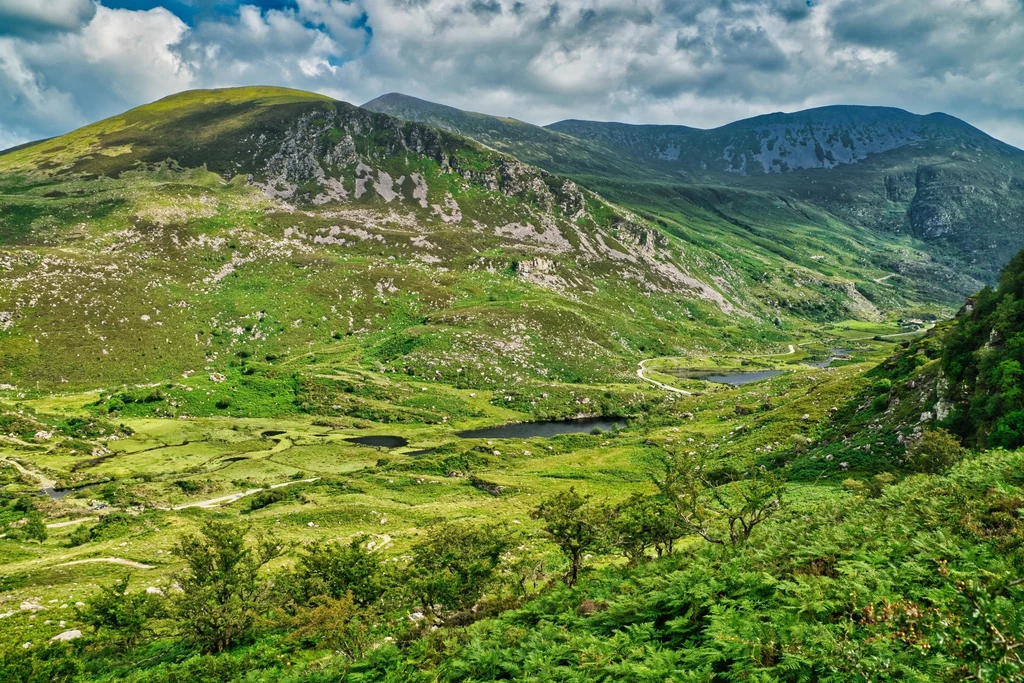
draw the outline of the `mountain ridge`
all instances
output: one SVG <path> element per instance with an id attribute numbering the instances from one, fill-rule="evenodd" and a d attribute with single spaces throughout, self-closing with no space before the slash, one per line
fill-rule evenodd
<path id="1" fill-rule="evenodd" d="M 842 222 L 885 234 L 908 236 L 935 258 L 959 261 L 957 267 L 977 281 L 993 283 L 1006 259 L 1024 244 L 1024 152 L 944 113 L 917 115 L 901 109 L 855 105 L 835 105 L 797 112 L 766 114 L 708 130 L 571 120 L 551 124 L 548 129 L 575 137 L 616 157 L 619 162 L 579 164 L 535 155 L 529 147 L 508 150 L 553 172 L 565 174 L 608 197 L 671 222 L 681 216 L 693 221 L 703 210 L 687 197 L 699 188 L 728 187 L 756 193 L 745 197 L 751 213 L 771 212 L 764 193 L 786 202 L 798 201 L 824 210 Z M 492 133 L 479 123 L 469 135 L 488 144 Z M 424 122 L 432 122 L 428 109 L 410 115 Z M 728 214 L 732 209 L 724 204 L 713 209 Z M 414 108 L 415 100 L 402 100 L 405 109 Z"/>

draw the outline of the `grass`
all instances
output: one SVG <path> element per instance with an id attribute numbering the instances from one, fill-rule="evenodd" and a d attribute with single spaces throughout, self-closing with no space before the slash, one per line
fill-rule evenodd
<path id="1" fill-rule="evenodd" d="M 38 493 L 41 478 L 77 490 L 58 500 L 34 496 L 40 515 L 54 526 L 41 544 L 23 538 L 13 501 L 0 507 L 0 614 L 0 633 L 9 642 L 42 642 L 76 621 L 71 605 L 126 570 L 117 564 L 69 562 L 115 556 L 153 566 L 133 571 L 135 587 L 166 585 L 180 565 L 170 550 L 207 517 L 234 519 L 287 544 L 374 534 L 388 557 L 400 558 L 431 526 L 454 520 L 503 522 L 537 538 L 540 526 L 529 514 L 542 497 L 574 487 L 609 503 L 652 488 L 648 473 L 660 446 L 685 440 L 712 449 L 720 467 L 803 465 L 808 476 L 789 487 L 796 507 L 838 494 L 843 477 L 872 475 L 878 459 L 825 460 L 834 411 L 875 418 L 854 405 L 871 381 L 864 376 L 893 346 L 873 336 L 897 333 L 907 311 L 943 313 L 956 287 L 937 293 L 924 287 L 941 270 L 906 236 L 877 236 L 804 206 L 782 205 L 766 194 L 625 184 L 615 189 L 618 206 L 465 140 L 292 91 L 260 89 L 188 93 L 150 105 L 67 136 L 0 155 L 0 500 Z M 269 160 L 296 131 L 297 120 L 316 128 L 307 143 L 324 158 L 351 135 L 356 157 L 319 167 L 341 181 L 348 201 L 320 200 L 327 188 L 315 175 L 274 180 L 303 187 L 295 196 L 273 198 L 247 181 L 273 180 Z M 626 429 L 546 438 L 461 440 L 463 429 L 580 415 L 628 417 Z M 673 377 L 672 369 L 785 369 L 771 380 L 734 388 Z M 926 265 L 892 285 L 867 286 L 895 256 Z M 805 365 L 838 345 L 853 350 L 852 360 L 823 371 Z M 356 196 L 357 184 L 383 182 L 384 175 L 426 182 L 425 207 L 412 181 Z M 692 390 L 692 395 L 671 394 L 637 379 L 637 364 L 647 358 L 651 377 Z M 404 437 L 409 445 L 390 451 L 349 442 L 367 435 Z M 47 607 L 37 620 L 19 607 L 28 599 Z M 195 148 L 167 149 L 195 128 Z M 474 477 L 506 488 L 497 496 L 474 485 Z M 273 142 L 255 155 L 248 149 L 261 134 Z M 415 135 L 429 142 L 423 155 L 409 150 Z M 182 507 L 227 497 L 223 506 Z"/>

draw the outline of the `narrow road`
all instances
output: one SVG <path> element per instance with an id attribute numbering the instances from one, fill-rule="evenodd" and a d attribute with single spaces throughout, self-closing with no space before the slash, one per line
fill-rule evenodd
<path id="1" fill-rule="evenodd" d="M 654 359 L 647 359 L 640 362 L 637 371 L 638 378 L 657 387 L 670 392 L 682 395 L 691 395 L 692 392 L 679 389 L 657 381 L 644 375 L 645 365 L 649 360 L 656 360 Z"/>
<path id="2" fill-rule="evenodd" d="M 637 377 L 642 380 L 664 390 L 674 393 L 684 395 L 692 395 L 692 392 L 676 388 L 649 378 L 644 374 L 645 364 L 659 358 L 646 359 L 640 362 L 637 371 Z M 776 354 L 762 354 L 754 356 L 746 356 L 749 357 L 755 357 L 764 358 L 790 355 L 795 354 L 797 348 L 792 344 L 788 344 L 788 352 Z"/>
<path id="3" fill-rule="evenodd" d="M 102 557 L 98 558 L 89 558 L 61 563 L 53 566 L 68 566 L 92 563 L 110 563 L 140 569 L 153 569 L 154 566 L 135 561 L 114 557 Z"/>
<path id="4" fill-rule="evenodd" d="M 81 518 L 63 522 L 45 524 L 47 528 L 61 528 L 71 526 L 90 521 L 96 521 L 97 517 L 84 517 L 86 518 Z"/>
<path id="5" fill-rule="evenodd" d="M 874 335 L 848 339 L 844 341 L 861 341 L 874 339 L 875 337 L 888 338 L 907 336 L 921 334 L 929 331 L 935 327 L 936 323 L 931 323 L 931 324 L 919 329 L 907 332 L 878 335 Z"/>
<path id="6" fill-rule="evenodd" d="M 0 458 L 0 464 L 4 464 L 11 465 L 22 474 L 37 481 L 40 485 L 42 489 L 52 489 L 56 487 L 56 482 L 49 479 L 41 473 L 26 468 L 16 461 L 6 458 Z"/>
<path id="7" fill-rule="evenodd" d="M 313 478 L 300 480 L 293 480 L 272 485 L 265 488 L 257 488 L 235 493 L 206 500 L 189 503 L 173 506 L 169 508 L 156 508 L 167 510 L 179 510 L 196 507 L 203 508 L 207 508 L 218 507 L 232 503 L 247 496 L 255 494 L 268 489 L 277 489 L 295 484 L 316 482 L 320 477 Z"/>

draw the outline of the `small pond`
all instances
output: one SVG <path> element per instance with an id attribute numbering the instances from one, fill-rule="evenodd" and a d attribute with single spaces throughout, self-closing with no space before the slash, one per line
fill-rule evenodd
<path id="1" fill-rule="evenodd" d="M 500 426 L 459 432 L 457 436 L 464 438 L 491 438 L 495 439 L 516 438 L 549 437 L 561 434 L 576 433 L 589 433 L 596 428 L 606 432 L 616 426 L 624 426 L 625 420 L 621 418 L 582 418 L 568 420 L 540 421 L 508 424 Z"/>
<path id="2" fill-rule="evenodd" d="M 737 386 L 767 379 L 781 374 L 783 370 L 742 371 L 718 373 L 709 370 L 681 369 L 677 370 L 665 371 L 672 375 L 689 379 L 697 379 L 715 383 Z"/>
<path id="3" fill-rule="evenodd" d="M 94 487 L 107 482 L 98 482 L 96 483 L 83 485 L 75 487 L 61 489 L 49 488 L 42 489 L 42 492 L 50 498 L 54 500 L 60 500 L 73 493 L 86 489 Z"/>
<path id="4" fill-rule="evenodd" d="M 380 435 L 378 436 L 370 436 L 356 437 L 345 439 L 345 441 L 356 444 L 361 445 L 390 449 L 403 447 L 408 445 L 408 440 L 399 436 L 394 436 Z"/>

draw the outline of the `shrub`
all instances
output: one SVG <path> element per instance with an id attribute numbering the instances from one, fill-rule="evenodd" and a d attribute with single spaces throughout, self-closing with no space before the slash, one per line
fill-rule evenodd
<path id="1" fill-rule="evenodd" d="M 249 632 L 257 617 L 266 607 L 269 601 L 271 584 L 260 577 L 261 569 L 282 551 L 274 541 L 260 539 L 254 544 L 246 544 L 245 529 L 229 523 L 210 520 L 204 523 L 199 534 L 184 537 L 176 547 L 176 554 L 185 562 L 186 568 L 175 576 L 183 591 L 175 596 L 172 613 L 181 631 L 204 649 L 218 652 L 232 645 Z"/>
<path id="2" fill-rule="evenodd" d="M 907 456 L 912 468 L 918 472 L 935 474 L 945 471 L 963 459 L 965 451 L 957 438 L 942 428 L 924 432 L 907 450 Z"/>
<path id="3" fill-rule="evenodd" d="M 375 603 L 384 595 L 387 570 L 364 546 L 360 537 L 355 537 L 348 544 L 332 543 L 316 543 L 308 547 L 299 560 L 296 575 L 296 582 L 300 589 L 301 600 L 308 602 L 318 596 L 325 596 L 331 600 L 353 599 L 360 605 L 367 606 Z"/>
<path id="4" fill-rule="evenodd" d="M 109 633 L 118 642 L 129 648 L 133 648 L 146 630 L 148 621 L 159 612 L 159 607 L 154 597 L 142 592 L 128 593 L 130 575 L 126 575 L 120 580 L 109 586 L 101 587 L 99 592 L 87 600 L 85 607 L 80 610 L 79 615 L 86 625 L 90 626 L 98 633 Z"/>
<path id="5" fill-rule="evenodd" d="M 568 491 L 564 491 L 544 500 L 530 515 L 544 522 L 544 530 L 569 561 L 569 568 L 565 576 L 566 583 L 571 587 L 577 582 L 586 554 L 597 551 L 603 547 L 606 536 L 605 524 L 609 513 L 592 503 L 590 497 L 578 494 L 572 486 Z"/>
<path id="6" fill-rule="evenodd" d="M 426 538 L 412 547 L 413 559 L 409 567 L 407 585 L 424 610 L 438 616 L 438 607 L 447 611 L 463 610 L 473 605 L 494 582 L 501 557 L 513 545 L 509 536 L 501 527 L 456 525 L 434 527 Z"/>

